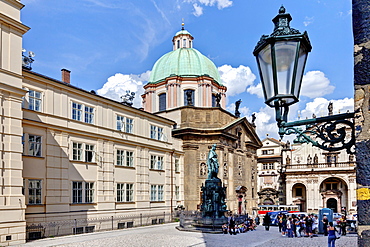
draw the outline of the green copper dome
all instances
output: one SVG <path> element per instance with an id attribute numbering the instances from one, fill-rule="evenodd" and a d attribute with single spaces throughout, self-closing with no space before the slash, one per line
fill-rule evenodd
<path id="1" fill-rule="evenodd" d="M 173 51 L 167 53 L 160 58 L 154 65 L 150 76 L 149 83 L 154 84 L 162 81 L 168 77 L 172 76 L 191 77 L 208 76 L 212 78 L 220 85 L 222 85 L 220 77 L 218 70 L 212 61 L 202 54 L 197 50 L 193 48 L 180 48 Z"/>

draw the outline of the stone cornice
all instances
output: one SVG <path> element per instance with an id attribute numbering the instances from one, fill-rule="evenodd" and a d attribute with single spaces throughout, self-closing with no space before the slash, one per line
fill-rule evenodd
<path id="1" fill-rule="evenodd" d="M 13 6 L 19 9 L 19 10 L 23 8 L 25 5 L 23 4 L 18 0 L 2 0 L 4 1 L 8 3 L 8 4 Z"/>
<path id="2" fill-rule="evenodd" d="M 26 33 L 26 32 L 31 28 L 27 26 L 18 21 L 15 20 L 9 17 L 8 16 L 1 13 L 0 14 L 0 24 L 3 24 L 8 25 L 12 28 L 18 30 L 22 35 Z"/>

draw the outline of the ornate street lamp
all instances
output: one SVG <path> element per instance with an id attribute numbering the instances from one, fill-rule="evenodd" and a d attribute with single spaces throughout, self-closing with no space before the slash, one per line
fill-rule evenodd
<path id="1" fill-rule="evenodd" d="M 289 106 L 299 101 L 299 96 L 303 74 L 308 54 L 312 48 L 308 37 L 307 32 L 301 33 L 297 30 L 290 27 L 291 15 L 285 12 L 285 8 L 282 5 L 279 10 L 279 14 L 272 20 L 275 26 L 272 35 L 263 35 L 257 44 L 253 52 L 256 57 L 264 94 L 266 104 L 271 107 L 275 107 L 277 124 L 279 128 L 279 134 L 281 138 L 285 135 L 296 133 L 297 137 L 294 142 L 306 143 L 310 143 L 322 149 L 330 151 L 335 151 L 347 148 L 347 152 L 353 153 L 354 146 L 355 142 L 354 137 L 354 125 L 352 119 L 355 113 L 349 113 L 334 115 L 332 113 L 332 103 L 327 117 L 323 117 L 303 120 L 288 123 L 287 118 L 289 110 Z M 306 125 L 305 129 L 294 127 Z"/>

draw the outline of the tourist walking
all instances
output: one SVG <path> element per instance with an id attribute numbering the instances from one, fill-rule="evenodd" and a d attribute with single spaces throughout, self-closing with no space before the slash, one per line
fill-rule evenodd
<path id="1" fill-rule="evenodd" d="M 266 213 L 263 219 L 263 225 L 265 226 L 265 230 L 268 231 L 269 231 L 271 220 L 270 215 L 269 217 L 268 213 Z"/>
<path id="2" fill-rule="evenodd" d="M 260 223 L 260 219 L 258 215 L 254 218 L 256 219 L 254 220 L 256 225 L 258 226 Z"/>
<path id="3" fill-rule="evenodd" d="M 324 216 L 322 220 L 323 224 L 323 226 L 324 236 L 328 236 L 328 226 L 329 222 L 327 216 Z"/>
<path id="4" fill-rule="evenodd" d="M 336 231 L 335 227 L 333 226 L 333 222 L 329 222 L 329 225 L 327 229 L 328 233 L 328 247 L 335 247 L 336 235 L 335 233 Z"/>
<path id="5" fill-rule="evenodd" d="M 290 216 L 286 222 L 286 224 L 287 234 L 288 238 L 293 238 L 293 222 L 291 217 Z"/>
<path id="6" fill-rule="evenodd" d="M 340 234 L 342 235 L 346 235 L 346 227 L 347 223 L 345 215 L 342 215 L 342 216 L 339 222 L 340 230 Z"/>

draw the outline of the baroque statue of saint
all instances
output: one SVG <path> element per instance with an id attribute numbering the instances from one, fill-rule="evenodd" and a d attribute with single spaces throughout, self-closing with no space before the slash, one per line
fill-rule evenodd
<path id="1" fill-rule="evenodd" d="M 218 158 L 216 157 L 218 157 L 215 151 L 216 149 L 216 144 L 213 144 L 212 147 L 209 152 L 207 161 L 208 173 L 208 179 L 217 178 L 218 171 L 219 167 Z"/>

